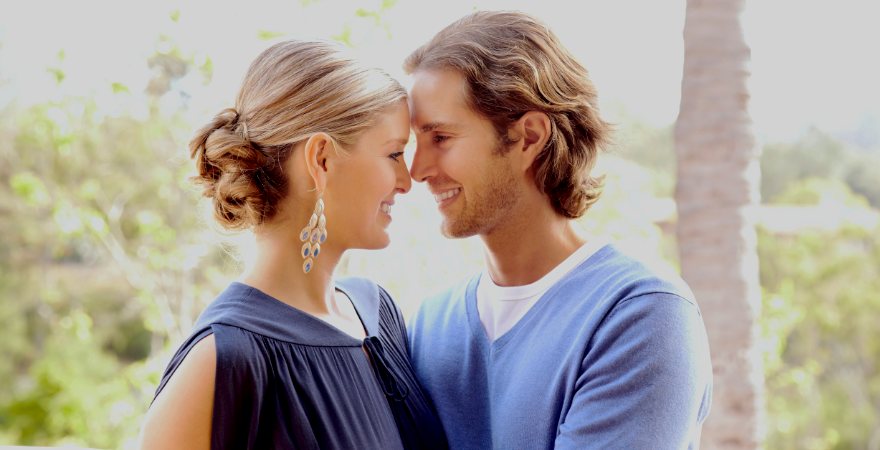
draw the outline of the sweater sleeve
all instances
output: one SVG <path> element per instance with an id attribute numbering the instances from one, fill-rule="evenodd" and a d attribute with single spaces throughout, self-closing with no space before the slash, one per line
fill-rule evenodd
<path id="1" fill-rule="evenodd" d="M 711 395 L 711 371 L 706 333 L 699 310 L 694 304 L 676 294 L 652 293 L 622 300 L 614 307 L 593 335 L 576 381 L 575 395 L 559 426 L 555 449 L 599 449 L 616 448 L 639 449 L 681 449 L 698 447 L 701 425 L 707 414 Z"/>

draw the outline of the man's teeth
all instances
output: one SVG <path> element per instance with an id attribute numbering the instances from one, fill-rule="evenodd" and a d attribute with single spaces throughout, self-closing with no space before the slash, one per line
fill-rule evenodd
<path id="1" fill-rule="evenodd" d="M 444 200 L 452 197 L 459 193 L 461 190 L 461 188 L 456 188 L 439 194 L 435 194 L 434 197 L 436 202 L 438 203 Z"/>
<path id="2" fill-rule="evenodd" d="M 387 203 L 381 203 L 380 208 L 381 211 L 386 213 L 389 214 L 390 214 L 390 207 L 391 205 Z"/>

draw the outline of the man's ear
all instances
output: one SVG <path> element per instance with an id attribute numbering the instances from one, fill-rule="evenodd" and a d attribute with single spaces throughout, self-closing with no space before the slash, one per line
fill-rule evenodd
<path id="1" fill-rule="evenodd" d="M 317 133 L 308 139 L 305 146 L 304 153 L 306 167 L 310 176 L 313 180 L 315 188 L 320 192 L 324 191 L 327 182 L 328 158 L 335 155 L 335 148 L 333 143 L 329 136 L 324 133 Z"/>
<path id="2" fill-rule="evenodd" d="M 549 117 L 545 113 L 538 111 L 529 111 L 522 116 L 514 125 L 522 138 L 523 142 L 522 147 L 518 149 L 521 153 L 521 170 L 528 171 L 532 166 L 535 160 L 545 147 L 551 134 L 551 122 Z"/>

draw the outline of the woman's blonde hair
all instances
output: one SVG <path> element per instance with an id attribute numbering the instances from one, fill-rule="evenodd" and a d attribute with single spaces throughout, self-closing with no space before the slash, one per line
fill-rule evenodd
<path id="1" fill-rule="evenodd" d="M 601 118 L 597 91 L 586 70 L 566 48 L 546 24 L 536 17 L 517 11 L 478 11 L 470 14 L 443 29 L 428 42 L 413 52 L 405 61 L 403 67 L 407 75 L 421 70 L 450 69 L 455 71 L 464 79 L 468 104 L 478 114 L 492 122 L 503 152 L 518 141 L 507 136 L 511 125 L 529 111 L 543 111 L 551 120 L 551 134 L 546 146 L 533 163 L 536 185 L 550 200 L 556 212 L 567 218 L 580 218 L 601 196 L 604 178 L 591 176 L 599 151 L 611 143 L 612 125 Z"/>
<path id="2" fill-rule="evenodd" d="M 209 122 L 196 130 L 189 143 L 189 153 L 195 164 L 195 172 L 189 179 L 194 185 L 201 186 L 203 195 L 211 200 L 213 221 L 222 229 L 231 232 L 248 229 L 272 219 L 286 195 L 289 181 L 284 166 L 294 146 L 320 132 L 326 133 L 338 151 L 343 154 L 355 144 L 359 135 L 374 124 L 379 116 L 406 98 L 406 90 L 383 70 L 366 67 L 346 54 L 343 47 L 335 42 L 310 40 L 290 40 L 275 44 L 264 51 L 253 61 L 244 77 L 233 107 L 222 110 Z"/>

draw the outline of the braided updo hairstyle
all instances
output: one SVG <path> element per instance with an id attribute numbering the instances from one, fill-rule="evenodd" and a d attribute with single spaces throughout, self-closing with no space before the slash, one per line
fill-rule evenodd
<path id="1" fill-rule="evenodd" d="M 340 44 L 327 41 L 291 40 L 278 43 L 265 50 L 253 61 L 244 77 L 233 107 L 222 110 L 210 121 L 196 130 L 189 143 L 189 151 L 196 169 L 190 180 L 195 186 L 201 186 L 203 195 L 211 200 L 213 218 L 216 225 L 228 232 L 242 231 L 271 220 L 278 211 L 278 207 L 287 194 L 289 180 L 284 167 L 295 145 L 320 132 L 326 133 L 338 152 L 344 155 L 362 133 L 376 122 L 379 116 L 406 98 L 406 92 L 401 85 L 382 70 L 366 67 L 348 55 Z"/>

